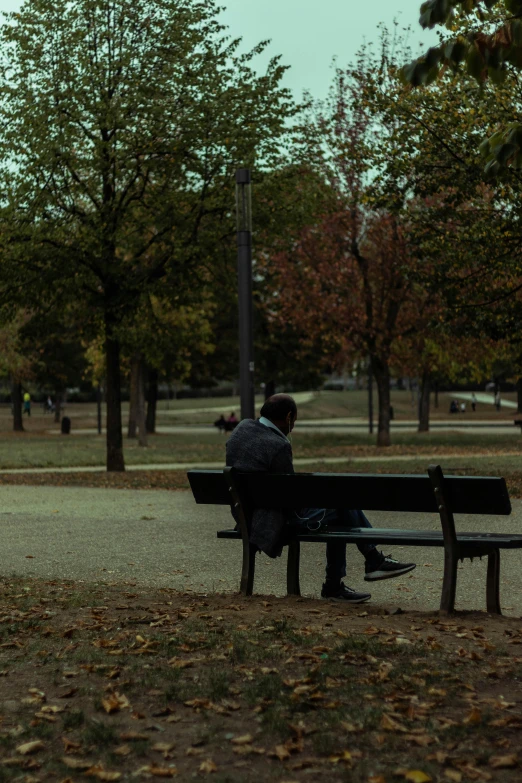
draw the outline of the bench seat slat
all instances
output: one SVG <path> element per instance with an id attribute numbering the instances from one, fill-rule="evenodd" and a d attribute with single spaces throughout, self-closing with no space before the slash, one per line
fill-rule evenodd
<path id="1" fill-rule="evenodd" d="M 350 531 L 331 530 L 326 533 L 302 533 L 295 536 L 300 542 L 326 542 L 334 540 L 346 541 L 348 543 L 356 543 L 364 541 L 374 541 L 384 544 L 408 546 L 444 546 L 442 531 L 408 530 L 384 529 L 372 528 L 371 530 L 365 529 L 354 529 Z M 458 543 L 468 546 L 487 546 L 506 549 L 522 548 L 522 535 L 464 532 L 456 534 Z M 241 539 L 241 533 L 233 529 L 219 530 L 216 536 L 221 539 Z"/>
<path id="2" fill-rule="evenodd" d="M 324 473 L 285 475 L 253 473 L 237 475 L 253 507 L 267 507 L 266 500 L 269 496 L 271 508 L 283 508 L 323 507 L 327 497 L 329 508 L 345 507 L 369 510 L 424 512 L 437 513 L 438 509 L 429 477 L 423 475 L 365 474 L 330 474 Z M 507 515 L 511 514 L 511 506 L 504 478 L 492 477 L 446 476 L 444 480 L 445 490 L 453 513 Z M 196 503 L 226 505 L 231 501 L 222 471 L 217 470 L 187 472 Z"/>

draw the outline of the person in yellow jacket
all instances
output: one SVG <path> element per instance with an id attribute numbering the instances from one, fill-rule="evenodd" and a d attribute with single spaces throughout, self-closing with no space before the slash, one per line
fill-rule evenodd
<path id="1" fill-rule="evenodd" d="M 23 412 L 26 413 L 30 418 L 31 412 L 31 398 L 30 393 L 26 391 L 23 396 Z"/>

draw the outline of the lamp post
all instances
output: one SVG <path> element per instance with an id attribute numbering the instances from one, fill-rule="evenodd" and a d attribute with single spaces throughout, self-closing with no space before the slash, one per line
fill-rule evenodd
<path id="1" fill-rule="evenodd" d="M 238 283 L 239 329 L 240 376 L 240 389 L 241 419 L 248 418 L 255 418 L 253 329 L 252 286 L 252 251 L 251 236 L 252 226 L 251 203 L 251 173 L 249 169 L 237 169 L 236 174 L 237 245 L 238 249 Z"/>

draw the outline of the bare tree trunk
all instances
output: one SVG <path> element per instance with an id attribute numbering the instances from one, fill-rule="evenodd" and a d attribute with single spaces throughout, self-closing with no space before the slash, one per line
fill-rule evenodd
<path id="1" fill-rule="evenodd" d="M 155 433 L 158 392 L 158 370 L 154 369 L 150 369 L 148 379 L 148 395 L 147 402 L 146 425 L 146 429 L 148 433 L 153 434 Z"/>
<path id="2" fill-rule="evenodd" d="M 517 413 L 522 413 L 522 377 L 519 377 L 516 384 L 517 394 Z"/>
<path id="3" fill-rule="evenodd" d="M 373 379 L 372 362 L 371 357 L 369 357 L 368 368 L 368 407 L 369 429 L 369 434 L 373 434 L 373 418 L 374 414 L 373 397 Z"/>
<path id="4" fill-rule="evenodd" d="M 98 427 L 98 435 L 101 435 L 101 426 L 102 428 L 101 419 L 101 387 L 99 383 L 96 389 L 96 416 Z"/>
<path id="5" fill-rule="evenodd" d="M 63 397 L 62 391 L 55 391 L 55 401 L 54 422 L 60 424 L 61 416 Z"/>
<path id="6" fill-rule="evenodd" d="M 139 435 L 138 440 L 139 446 L 144 447 L 148 446 L 147 437 L 145 403 L 145 368 L 143 360 L 139 361 L 138 386 L 138 398 L 137 411 L 138 429 Z"/>
<path id="7" fill-rule="evenodd" d="M 20 432 L 24 431 L 22 416 L 22 394 L 21 383 L 12 380 L 11 395 L 13 415 L 13 431 Z"/>
<path id="8" fill-rule="evenodd" d="M 264 397 L 266 401 L 267 399 L 275 394 L 275 381 L 273 380 L 270 380 L 265 384 Z"/>
<path id="9" fill-rule="evenodd" d="M 133 439 L 137 437 L 138 400 L 139 394 L 140 354 L 134 354 L 131 359 L 130 384 L 130 390 L 129 413 L 127 437 Z"/>
<path id="10" fill-rule="evenodd" d="M 428 372 L 424 372 L 422 376 L 421 389 L 419 403 L 419 421 L 418 432 L 429 432 L 430 403 L 430 393 L 431 387 L 430 378 Z"/>
<path id="11" fill-rule="evenodd" d="M 378 418 L 377 446 L 387 446 L 391 445 L 390 432 L 390 379 L 389 368 L 387 360 L 372 355 L 371 360 L 373 372 L 376 382 L 378 393 L 378 407 L 379 411 Z"/>
<path id="12" fill-rule="evenodd" d="M 121 414 L 121 389 L 120 366 L 120 348 L 119 341 L 115 333 L 116 324 L 110 311 L 106 310 L 105 317 L 106 380 L 106 419 L 107 471 L 125 471 L 124 461 Z M 109 294 L 109 303 L 111 299 Z"/>

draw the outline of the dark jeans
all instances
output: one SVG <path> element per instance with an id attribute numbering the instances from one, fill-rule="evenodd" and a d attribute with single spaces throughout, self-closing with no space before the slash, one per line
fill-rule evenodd
<path id="1" fill-rule="evenodd" d="M 305 508 L 300 511 L 291 524 L 302 529 L 312 532 L 322 524 L 329 528 L 336 527 L 347 529 L 356 528 L 371 528 L 372 526 L 362 511 L 346 509 L 325 509 Z M 342 578 L 346 576 L 346 542 L 332 541 L 326 544 L 326 579 L 335 583 L 340 582 Z M 364 542 L 356 545 L 367 561 L 371 561 L 378 556 L 375 545 Z"/>

